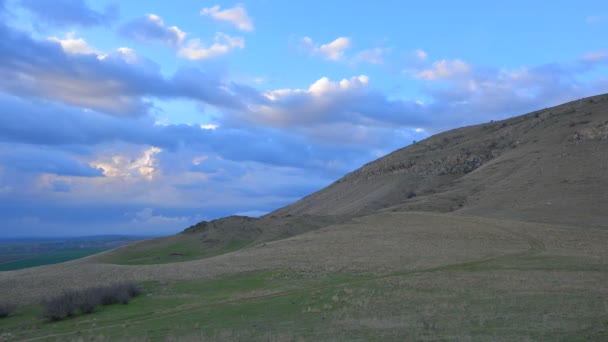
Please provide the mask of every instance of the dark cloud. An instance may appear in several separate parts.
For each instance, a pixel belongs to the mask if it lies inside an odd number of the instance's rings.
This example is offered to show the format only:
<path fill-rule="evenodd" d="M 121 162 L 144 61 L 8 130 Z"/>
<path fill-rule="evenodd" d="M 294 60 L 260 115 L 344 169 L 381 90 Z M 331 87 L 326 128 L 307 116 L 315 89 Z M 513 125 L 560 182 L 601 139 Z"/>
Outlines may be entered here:
<path fill-rule="evenodd" d="M 51 190 L 55 192 L 66 192 L 66 193 L 70 191 L 70 184 L 64 181 L 55 181 L 51 183 Z"/>
<path fill-rule="evenodd" d="M 14 170 L 18 172 L 39 173 L 47 173 L 66 176 L 91 177 L 99 177 L 104 175 L 101 169 L 94 168 L 86 164 L 75 159 L 70 155 L 60 150 L 22 145 L 11 144 L 10 146 L 5 145 L 0 147 L 0 164 L 10 170 Z"/>
<path fill-rule="evenodd" d="M 91 146 L 108 143 L 123 142 L 138 145 L 152 145 L 171 151 L 194 149 L 200 153 L 214 153 L 225 159 L 238 162 L 251 161 L 272 165 L 327 169 L 326 164 L 340 154 L 342 159 L 351 158 L 354 164 L 363 156 L 370 157 L 368 140 L 363 140 L 350 146 L 340 146 L 333 143 L 309 142 L 305 136 L 270 128 L 219 128 L 214 131 L 191 125 L 156 125 L 152 119 L 147 117 L 135 118 L 124 118 L 109 116 L 92 111 L 88 111 L 47 101 L 27 101 L 11 96 L 0 96 L 0 105 L 4 115 L 0 115 L 0 141 L 11 143 L 31 144 L 39 146 Z M 341 168 L 335 172 L 345 171 Z M 397 140 L 399 144 L 404 142 Z"/>
<path fill-rule="evenodd" d="M 144 42 L 155 41 L 159 41 L 164 43 L 171 47 L 176 47 L 180 45 L 185 37 L 185 33 L 175 26 L 166 26 L 161 17 L 151 14 L 146 16 L 134 19 L 131 21 L 126 23 L 119 28 L 119 33 L 124 36 L 136 40 Z"/>
<path fill-rule="evenodd" d="M 98 11 L 91 8 L 85 0 L 54 0 L 50 1 L 42 0 L 21 0 L 19 3 L 33 14 L 39 21 L 59 27 L 74 25 L 86 27 L 108 25 L 118 18 L 119 14 L 119 7 L 115 4 L 110 4 L 105 7 L 103 11 Z"/>

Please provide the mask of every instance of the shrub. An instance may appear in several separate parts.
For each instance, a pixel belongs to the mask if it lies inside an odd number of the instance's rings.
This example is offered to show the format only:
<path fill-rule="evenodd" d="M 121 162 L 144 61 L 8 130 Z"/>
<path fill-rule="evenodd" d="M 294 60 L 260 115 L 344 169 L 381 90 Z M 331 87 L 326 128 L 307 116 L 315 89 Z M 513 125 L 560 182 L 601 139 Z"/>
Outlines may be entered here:
<path fill-rule="evenodd" d="M 9 316 L 11 314 L 16 310 L 16 305 L 15 305 L 11 303 L 0 303 L 0 318 L 4 318 Z"/>
<path fill-rule="evenodd" d="M 43 317 L 53 321 L 55 321 L 70 317 L 78 313 L 88 314 L 94 312 L 98 305 L 108 305 L 120 303 L 124 304 L 128 304 L 131 298 L 141 295 L 141 289 L 134 283 L 127 282 L 107 286 L 90 288 L 78 291 L 65 291 L 60 295 L 42 303 L 43 309 Z"/>
<path fill-rule="evenodd" d="M 47 300 L 42 303 L 44 309 L 43 312 L 43 317 L 53 321 L 61 320 L 67 317 L 73 316 L 76 312 L 78 307 L 79 295 L 78 291 L 64 291 L 62 294 L 54 298 Z"/>
<path fill-rule="evenodd" d="M 80 291 L 77 305 L 81 313 L 88 314 L 93 313 L 98 305 L 100 304 L 100 298 L 95 288 L 92 288 Z"/>

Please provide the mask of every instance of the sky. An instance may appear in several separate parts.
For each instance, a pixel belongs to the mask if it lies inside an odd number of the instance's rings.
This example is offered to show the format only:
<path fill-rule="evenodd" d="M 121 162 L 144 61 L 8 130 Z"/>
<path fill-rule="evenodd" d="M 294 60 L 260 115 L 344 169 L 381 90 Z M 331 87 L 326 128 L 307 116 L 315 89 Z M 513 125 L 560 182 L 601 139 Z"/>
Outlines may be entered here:
<path fill-rule="evenodd" d="M 208 1 L 0 0 L 0 237 L 114 234 L 143 235 L 176 233 L 197 222 L 232 215 L 261 216 L 328 185 L 349 172 L 396 149 L 448 129 L 510 117 L 587 96 L 608 92 L 608 2 L 602 1 L 481 1 L 408 1 L 278 0 Z"/>

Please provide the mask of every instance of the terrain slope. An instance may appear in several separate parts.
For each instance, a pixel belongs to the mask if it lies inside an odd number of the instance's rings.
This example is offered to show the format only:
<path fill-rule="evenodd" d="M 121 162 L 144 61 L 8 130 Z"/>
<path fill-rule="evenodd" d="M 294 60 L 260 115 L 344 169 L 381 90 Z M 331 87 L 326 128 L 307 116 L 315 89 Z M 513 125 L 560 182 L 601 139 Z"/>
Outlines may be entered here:
<path fill-rule="evenodd" d="M 324 189 L 261 218 L 233 217 L 199 223 L 176 235 L 142 242 L 66 263 L 0 273 L 0 303 L 17 302 L 21 307 L 16 313 L 0 321 L 0 336 L 16 340 L 115 340 L 119 338 L 153 340 L 292 341 L 381 340 L 507 340 L 608 340 L 608 329 L 608 153 L 608 95 L 600 95 L 502 121 L 457 129 L 436 135 L 367 164 Z M 127 306 L 102 307 L 97 312 L 53 323 L 41 320 L 39 303 L 68 289 L 80 289 L 123 281 L 136 281 L 144 287 L 145 296 L 136 298 Z"/>
<path fill-rule="evenodd" d="M 338 180 L 330 186 L 276 211 L 270 215 L 366 215 L 385 208 L 402 211 L 418 211 L 451 212 L 501 218 L 608 228 L 608 95 L 599 95 L 505 120 L 456 129 L 438 134 L 392 153 L 368 164 Z"/>

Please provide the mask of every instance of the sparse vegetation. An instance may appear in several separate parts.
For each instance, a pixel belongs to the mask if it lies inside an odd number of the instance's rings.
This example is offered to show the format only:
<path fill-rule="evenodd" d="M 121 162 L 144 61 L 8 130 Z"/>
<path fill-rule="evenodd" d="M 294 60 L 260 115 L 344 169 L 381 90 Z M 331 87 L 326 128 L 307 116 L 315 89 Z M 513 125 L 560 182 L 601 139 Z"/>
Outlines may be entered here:
<path fill-rule="evenodd" d="M 67 290 L 58 296 L 42 302 L 43 310 L 43 317 L 52 321 L 58 321 L 75 315 L 79 313 L 84 314 L 89 314 L 94 312 L 98 305 L 128 304 L 131 298 L 139 296 L 141 293 L 139 286 L 133 283 L 121 283 L 107 286 L 95 287 L 82 290 Z"/>

